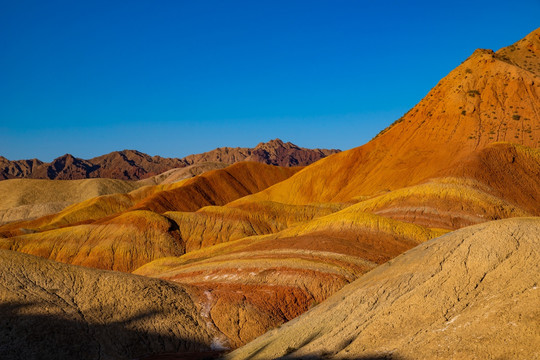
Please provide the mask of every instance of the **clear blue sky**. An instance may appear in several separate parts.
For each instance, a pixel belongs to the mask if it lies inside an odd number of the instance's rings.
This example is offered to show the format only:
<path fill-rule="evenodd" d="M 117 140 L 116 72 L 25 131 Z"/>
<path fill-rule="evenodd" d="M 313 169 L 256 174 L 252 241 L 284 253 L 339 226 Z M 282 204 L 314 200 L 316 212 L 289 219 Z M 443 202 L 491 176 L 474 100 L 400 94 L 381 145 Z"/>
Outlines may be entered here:
<path fill-rule="evenodd" d="M 540 0 L 519 1 L 290 1 L 149 1 L 112 1 L 2 0 L 0 6 L 0 154 L 10 159 L 37 158 L 48 161 L 65 153 L 87 158 L 122 149 L 136 149 L 154 155 L 177 157 L 209 150 L 219 146 L 251 146 L 276 137 L 304 146 L 348 149 L 363 144 L 418 102 L 438 81 L 479 47 L 497 49 L 515 42 L 540 25 Z"/>

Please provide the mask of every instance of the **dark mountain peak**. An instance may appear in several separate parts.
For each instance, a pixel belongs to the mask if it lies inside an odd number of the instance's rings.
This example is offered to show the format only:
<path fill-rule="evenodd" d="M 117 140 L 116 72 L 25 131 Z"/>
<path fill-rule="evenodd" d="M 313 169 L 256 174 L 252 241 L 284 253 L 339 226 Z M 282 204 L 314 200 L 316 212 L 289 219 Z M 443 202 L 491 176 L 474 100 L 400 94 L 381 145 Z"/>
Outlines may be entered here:
<path fill-rule="evenodd" d="M 277 138 L 276 139 L 270 140 L 267 142 L 262 142 L 258 144 L 255 148 L 268 147 L 284 147 L 285 144 L 284 143 L 281 139 Z M 289 142 L 288 144 L 290 144 Z"/>
<path fill-rule="evenodd" d="M 54 159 L 53 162 L 59 160 L 57 161 L 70 159 L 74 159 L 76 158 L 72 155 L 68 153 L 65 154 Z"/>

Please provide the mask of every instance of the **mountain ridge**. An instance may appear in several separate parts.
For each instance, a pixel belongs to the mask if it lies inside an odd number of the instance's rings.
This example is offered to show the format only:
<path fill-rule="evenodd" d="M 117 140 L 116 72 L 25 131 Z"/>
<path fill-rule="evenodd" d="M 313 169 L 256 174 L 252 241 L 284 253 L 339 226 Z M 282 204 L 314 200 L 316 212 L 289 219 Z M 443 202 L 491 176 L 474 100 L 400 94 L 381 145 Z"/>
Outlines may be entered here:
<path fill-rule="evenodd" d="M 89 159 L 81 159 L 69 154 L 62 155 L 49 163 L 36 159 L 20 160 L 10 160 L 0 155 L 0 180 L 18 178 L 26 178 L 60 180 L 71 180 L 91 178 L 108 178 L 126 180 L 139 180 L 148 178 L 176 168 L 181 168 L 205 162 L 219 162 L 227 164 L 232 164 L 242 161 L 252 161 L 266 164 L 291 167 L 296 166 L 306 166 L 320 159 L 340 151 L 335 149 L 309 149 L 300 147 L 289 142 L 285 143 L 278 138 L 265 143 L 261 142 L 255 148 L 238 148 L 222 147 L 204 153 L 189 155 L 183 158 L 166 158 L 159 156 L 153 156 L 134 150 L 126 150 L 116 151 Z"/>

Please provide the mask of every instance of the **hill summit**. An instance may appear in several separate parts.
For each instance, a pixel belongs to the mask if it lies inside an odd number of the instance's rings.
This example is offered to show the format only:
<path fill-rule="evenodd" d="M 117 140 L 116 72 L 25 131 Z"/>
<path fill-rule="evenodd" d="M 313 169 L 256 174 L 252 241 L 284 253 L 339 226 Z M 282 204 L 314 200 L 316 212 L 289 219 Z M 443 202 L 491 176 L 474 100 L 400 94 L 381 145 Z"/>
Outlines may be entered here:
<path fill-rule="evenodd" d="M 533 150 L 540 146 L 540 77 L 537 72 L 540 67 L 540 28 L 522 40 L 498 51 L 479 49 L 438 83 L 418 104 L 367 144 L 332 156 L 320 161 L 282 183 L 276 185 L 256 196 L 260 200 L 269 200 L 292 204 L 307 204 L 315 202 L 334 202 L 353 201 L 363 197 L 418 184 L 434 177 L 448 176 L 463 163 L 488 153 L 505 152 L 508 156 L 500 154 L 495 156 L 511 159 L 512 148 L 522 146 Z M 510 146 L 501 146 L 502 141 Z M 485 176 L 479 173 L 474 178 Z"/>

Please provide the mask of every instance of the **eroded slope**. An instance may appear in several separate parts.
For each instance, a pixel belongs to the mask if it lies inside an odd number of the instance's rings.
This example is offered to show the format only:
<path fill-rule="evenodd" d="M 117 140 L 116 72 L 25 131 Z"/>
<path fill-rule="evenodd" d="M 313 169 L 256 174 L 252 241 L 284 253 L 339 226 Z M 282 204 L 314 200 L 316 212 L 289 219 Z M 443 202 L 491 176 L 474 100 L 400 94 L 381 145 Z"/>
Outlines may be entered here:
<path fill-rule="evenodd" d="M 462 229 L 420 245 L 391 261 L 378 267 L 343 289 L 326 301 L 300 317 L 268 333 L 226 357 L 227 359 L 320 358 L 376 358 L 393 357 L 407 359 L 474 359 L 497 358 L 530 359 L 540 356 L 537 345 L 540 340 L 538 324 L 540 304 L 538 285 L 540 281 L 540 218 L 522 218 L 495 221 Z"/>
<path fill-rule="evenodd" d="M 3 359 L 131 359 L 158 353 L 206 351 L 223 339 L 221 335 L 207 326 L 207 321 L 201 316 L 201 310 L 191 297 L 187 287 L 160 280 L 113 272 L 103 271 L 63 264 L 16 252 L 0 250 L 0 351 Z"/>
<path fill-rule="evenodd" d="M 192 285 L 198 289 L 214 325 L 228 337 L 233 348 L 242 345 L 268 330 L 294 318 L 325 299 L 362 274 L 422 242 L 437 236 L 440 232 L 366 213 L 346 208 L 333 214 L 321 216 L 271 235 L 250 237 L 192 251 L 181 257 L 158 259 L 137 269 L 135 273 Z"/>
<path fill-rule="evenodd" d="M 258 200 L 269 200 L 294 204 L 305 204 L 313 202 L 347 201 L 357 196 L 370 196 L 380 192 L 415 185 L 433 177 L 438 177 L 448 168 L 453 168 L 473 152 L 478 151 L 495 142 L 507 142 L 537 149 L 540 144 L 540 79 L 537 74 L 507 61 L 500 54 L 487 50 L 478 50 L 437 84 L 424 99 L 394 124 L 366 145 L 327 157 L 308 167 L 288 180 L 254 196 Z M 540 61 L 537 47 L 532 46 L 531 51 L 538 55 L 530 59 L 536 66 Z M 540 33 L 539 28 L 527 38 L 537 38 Z"/>
<path fill-rule="evenodd" d="M 135 182 L 111 179 L 93 179 L 61 181 L 57 180 L 12 179 L 10 180 L 0 181 L 0 193 L 2 197 L 0 204 L 0 223 L 32 219 L 60 211 L 69 205 L 102 195 L 129 192 L 143 185 Z"/>

